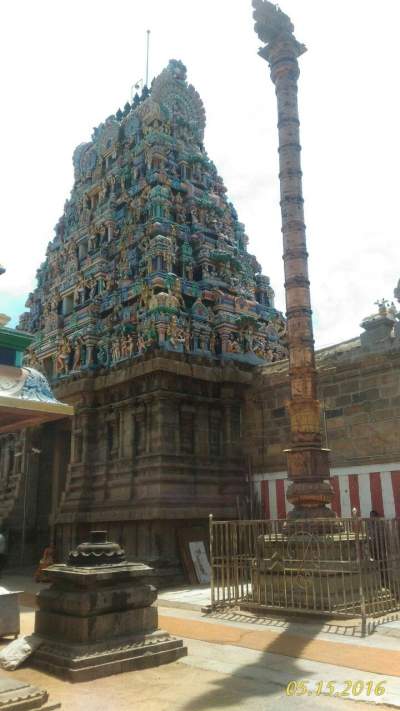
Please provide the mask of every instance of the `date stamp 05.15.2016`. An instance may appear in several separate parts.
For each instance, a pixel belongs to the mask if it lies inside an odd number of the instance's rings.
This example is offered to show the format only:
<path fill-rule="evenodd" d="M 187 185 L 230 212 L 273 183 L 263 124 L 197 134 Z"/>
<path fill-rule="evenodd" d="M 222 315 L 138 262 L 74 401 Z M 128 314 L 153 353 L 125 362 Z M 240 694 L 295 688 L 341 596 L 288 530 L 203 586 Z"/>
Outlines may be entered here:
<path fill-rule="evenodd" d="M 380 696 L 384 695 L 386 691 L 385 680 L 378 682 L 369 680 L 365 681 L 361 680 L 347 680 L 339 683 L 333 680 L 326 681 L 306 680 L 291 680 L 286 687 L 286 696 L 313 696 L 326 695 L 338 697 L 357 697 L 362 695 L 369 696 Z"/>

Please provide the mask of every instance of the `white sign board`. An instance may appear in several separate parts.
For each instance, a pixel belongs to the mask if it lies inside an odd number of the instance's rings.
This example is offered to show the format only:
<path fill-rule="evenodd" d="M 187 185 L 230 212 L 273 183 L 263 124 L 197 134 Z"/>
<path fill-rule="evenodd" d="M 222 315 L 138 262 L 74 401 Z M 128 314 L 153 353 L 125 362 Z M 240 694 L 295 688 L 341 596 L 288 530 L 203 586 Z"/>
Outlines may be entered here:
<path fill-rule="evenodd" d="M 197 541 L 193 542 L 189 542 L 189 548 L 199 583 L 206 584 L 210 582 L 210 577 L 211 571 L 210 566 L 206 552 L 205 546 L 203 541 Z"/>

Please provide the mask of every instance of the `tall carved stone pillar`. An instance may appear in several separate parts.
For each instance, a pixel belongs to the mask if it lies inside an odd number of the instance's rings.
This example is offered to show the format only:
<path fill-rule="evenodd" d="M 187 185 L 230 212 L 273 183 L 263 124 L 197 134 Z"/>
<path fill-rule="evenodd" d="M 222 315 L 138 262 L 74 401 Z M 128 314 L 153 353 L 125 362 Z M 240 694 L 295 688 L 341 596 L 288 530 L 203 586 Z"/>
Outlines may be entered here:
<path fill-rule="evenodd" d="M 268 62 L 277 97 L 278 117 L 281 208 L 289 355 L 290 400 L 287 406 L 290 418 L 291 440 L 287 450 L 288 474 L 291 483 L 287 491 L 287 497 L 294 507 L 289 516 L 293 518 L 307 518 L 330 517 L 334 515 L 327 507 L 334 495 L 329 481 L 328 451 L 322 447 L 322 439 L 320 425 L 320 404 L 317 398 L 317 376 L 316 372 L 309 283 L 302 189 L 301 153 L 297 96 L 297 82 L 299 74 L 298 58 L 307 49 L 295 39 L 291 21 L 278 7 L 265 0 L 253 0 L 255 29 L 259 37 L 266 45 L 259 50 L 259 54 Z"/>

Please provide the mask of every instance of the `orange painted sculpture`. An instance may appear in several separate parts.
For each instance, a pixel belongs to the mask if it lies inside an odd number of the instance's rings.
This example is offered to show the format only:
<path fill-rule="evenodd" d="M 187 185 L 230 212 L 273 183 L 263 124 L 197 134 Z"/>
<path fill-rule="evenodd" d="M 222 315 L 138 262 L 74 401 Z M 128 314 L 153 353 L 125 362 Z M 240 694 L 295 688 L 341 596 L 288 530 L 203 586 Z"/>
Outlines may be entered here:
<path fill-rule="evenodd" d="M 34 576 L 36 582 L 42 582 L 44 579 L 42 575 L 42 571 L 55 563 L 55 553 L 56 553 L 54 545 L 50 545 L 44 549 L 42 557 L 39 562 L 39 564 Z"/>

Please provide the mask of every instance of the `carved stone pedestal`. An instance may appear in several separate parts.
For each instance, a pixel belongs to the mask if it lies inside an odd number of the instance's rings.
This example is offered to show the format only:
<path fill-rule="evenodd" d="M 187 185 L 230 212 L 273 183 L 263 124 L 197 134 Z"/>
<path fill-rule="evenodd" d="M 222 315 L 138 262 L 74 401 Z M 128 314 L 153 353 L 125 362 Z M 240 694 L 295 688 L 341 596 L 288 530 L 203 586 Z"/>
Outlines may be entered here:
<path fill-rule="evenodd" d="M 360 610 L 361 600 L 361 572 L 359 556 L 360 547 L 364 542 L 361 536 L 347 531 L 345 535 L 339 532 L 328 535 L 302 532 L 295 534 L 275 534 L 269 537 L 260 537 L 258 544 L 259 555 L 253 560 L 251 576 L 252 587 L 251 600 L 258 605 L 296 610 L 330 612 L 356 612 Z M 364 584 L 369 582 L 364 576 Z"/>
<path fill-rule="evenodd" d="M 85 681 L 118 673 L 155 666 L 176 660 L 188 653 L 181 641 L 158 629 L 158 610 L 154 605 L 157 595 L 156 589 L 145 581 L 151 569 L 142 563 L 129 563 L 125 561 L 123 552 L 117 544 L 107 542 L 105 532 L 92 532 L 92 542 L 79 546 L 70 556 L 68 564 L 53 565 L 46 570 L 46 576 L 52 583 L 50 589 L 41 591 L 38 595 L 39 609 L 36 614 L 35 631 L 45 640 L 33 657 L 33 665 L 48 672 L 72 681 Z"/>

